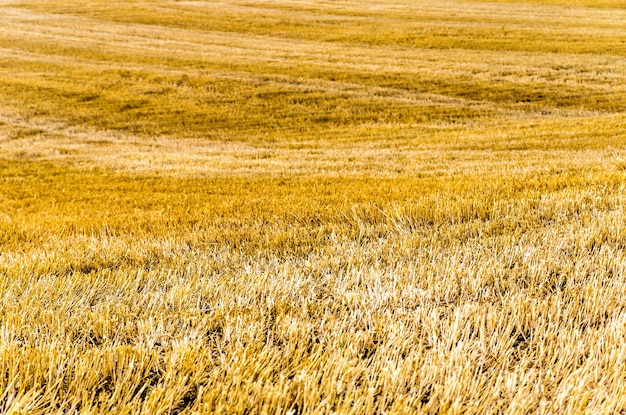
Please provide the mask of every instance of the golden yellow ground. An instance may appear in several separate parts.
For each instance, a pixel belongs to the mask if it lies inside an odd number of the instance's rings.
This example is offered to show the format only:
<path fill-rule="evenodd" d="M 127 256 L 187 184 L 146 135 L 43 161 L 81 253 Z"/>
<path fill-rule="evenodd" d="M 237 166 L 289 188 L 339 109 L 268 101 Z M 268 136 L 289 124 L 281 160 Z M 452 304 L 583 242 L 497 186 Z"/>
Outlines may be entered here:
<path fill-rule="evenodd" d="M 429 1 L 399 0 L 55 1 L 0 0 L 0 412 L 13 414 L 378 413 L 618 413 L 626 409 L 626 7 L 622 1 Z"/>

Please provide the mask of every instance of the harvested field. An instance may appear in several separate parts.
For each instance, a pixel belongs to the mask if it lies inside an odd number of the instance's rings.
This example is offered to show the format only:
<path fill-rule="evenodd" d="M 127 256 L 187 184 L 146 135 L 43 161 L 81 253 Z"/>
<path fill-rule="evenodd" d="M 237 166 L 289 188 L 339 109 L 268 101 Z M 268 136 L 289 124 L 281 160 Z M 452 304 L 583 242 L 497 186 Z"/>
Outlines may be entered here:
<path fill-rule="evenodd" d="M 436 1 L 392 0 L 58 1 L 0 0 L 0 414 L 414 414 L 626 413 L 626 4 L 616 0 Z"/>

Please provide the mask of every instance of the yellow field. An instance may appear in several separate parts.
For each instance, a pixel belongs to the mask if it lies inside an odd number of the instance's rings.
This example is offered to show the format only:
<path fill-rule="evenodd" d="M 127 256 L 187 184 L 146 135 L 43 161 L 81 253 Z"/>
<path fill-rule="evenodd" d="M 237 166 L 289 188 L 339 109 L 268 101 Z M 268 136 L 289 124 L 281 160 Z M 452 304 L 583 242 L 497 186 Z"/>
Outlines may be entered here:
<path fill-rule="evenodd" d="M 259 0 L 190 1 L 0 0 L 0 414 L 289 414 L 626 413 L 626 3 L 618 1 Z"/>

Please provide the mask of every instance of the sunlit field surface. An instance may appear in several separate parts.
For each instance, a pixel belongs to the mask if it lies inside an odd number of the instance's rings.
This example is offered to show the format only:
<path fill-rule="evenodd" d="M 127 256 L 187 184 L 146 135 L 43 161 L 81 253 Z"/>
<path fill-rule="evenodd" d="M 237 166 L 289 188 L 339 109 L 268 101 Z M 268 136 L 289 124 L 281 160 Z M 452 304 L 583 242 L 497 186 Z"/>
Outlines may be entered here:
<path fill-rule="evenodd" d="M 626 413 L 626 4 L 622 1 L 442 1 L 410 0 L 42 1 L 0 0 L 0 414 L 429 414 Z"/>

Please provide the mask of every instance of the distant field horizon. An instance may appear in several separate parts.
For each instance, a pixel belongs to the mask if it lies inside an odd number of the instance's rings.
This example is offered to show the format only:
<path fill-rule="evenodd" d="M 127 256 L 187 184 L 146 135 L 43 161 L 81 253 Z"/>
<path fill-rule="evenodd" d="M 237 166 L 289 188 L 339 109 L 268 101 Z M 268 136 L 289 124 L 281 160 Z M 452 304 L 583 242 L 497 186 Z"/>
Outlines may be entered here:
<path fill-rule="evenodd" d="M 0 414 L 426 414 L 626 413 L 626 6 L 623 1 L 505 0 L 395 0 L 54 1 L 0 0 Z"/>

